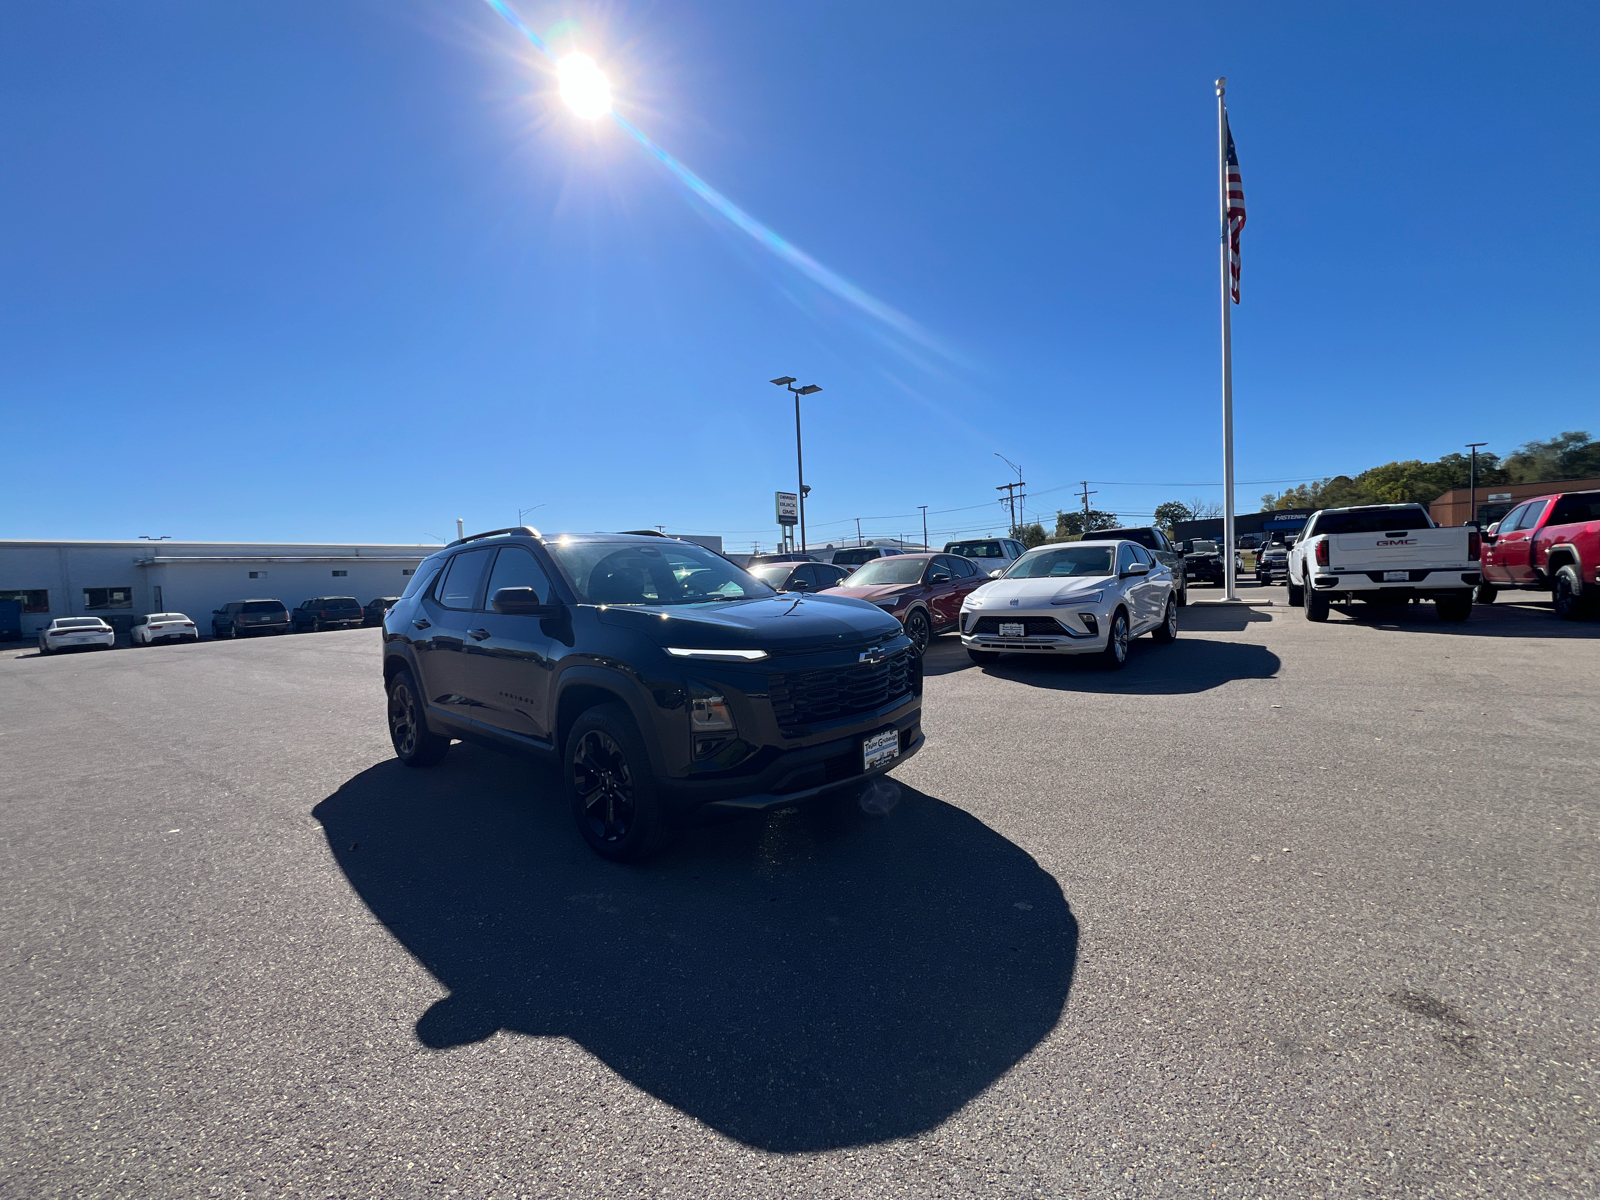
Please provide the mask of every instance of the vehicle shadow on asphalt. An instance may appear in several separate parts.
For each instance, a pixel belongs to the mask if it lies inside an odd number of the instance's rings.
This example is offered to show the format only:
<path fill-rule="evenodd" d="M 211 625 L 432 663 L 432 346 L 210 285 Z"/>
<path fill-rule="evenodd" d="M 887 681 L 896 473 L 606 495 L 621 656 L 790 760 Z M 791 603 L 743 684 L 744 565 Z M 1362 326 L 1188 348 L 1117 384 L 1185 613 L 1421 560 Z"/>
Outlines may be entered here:
<path fill-rule="evenodd" d="M 1326 627 L 1359 627 L 1411 633 L 1427 633 L 1458 638 L 1503 638 L 1600 639 L 1600 621 L 1564 621 L 1557 618 L 1548 603 L 1474 605 L 1471 617 L 1464 622 L 1440 622 L 1430 602 L 1413 605 L 1375 606 L 1357 602 L 1349 606 L 1332 605 Z M 1301 610 L 1293 610 L 1295 615 L 1303 619 Z"/>
<path fill-rule="evenodd" d="M 414 772 L 391 760 L 355 776 L 315 808 L 335 858 L 367 906 L 451 993 L 419 1016 L 415 1033 L 426 1046 L 442 1049 L 486 1039 L 500 1030 L 572 1038 L 633 1084 L 728 1136 L 760 1149 L 784 1152 L 824 1150 L 914 1135 L 940 1124 L 1008 1071 L 1052 1030 L 1064 1009 L 1076 961 L 1078 926 L 1058 884 L 1028 854 L 962 810 L 902 785 L 900 802 L 886 817 L 865 817 L 848 796 L 842 801 L 682 832 L 664 855 L 642 867 L 619 867 L 596 858 L 577 838 L 551 772 L 459 744 L 440 768 Z"/>
<path fill-rule="evenodd" d="M 1181 638 L 1173 643 L 1163 646 L 1141 637 L 1130 644 L 1128 661 L 1120 671 L 1105 671 L 1093 655 L 1026 658 L 1022 655 L 1004 655 L 997 664 L 981 667 L 984 672 L 1036 687 L 1078 692 L 1157 695 L 1189 694 L 1209 690 L 1239 679 L 1264 679 L 1274 677 L 1282 665 L 1278 655 L 1257 644 Z"/>

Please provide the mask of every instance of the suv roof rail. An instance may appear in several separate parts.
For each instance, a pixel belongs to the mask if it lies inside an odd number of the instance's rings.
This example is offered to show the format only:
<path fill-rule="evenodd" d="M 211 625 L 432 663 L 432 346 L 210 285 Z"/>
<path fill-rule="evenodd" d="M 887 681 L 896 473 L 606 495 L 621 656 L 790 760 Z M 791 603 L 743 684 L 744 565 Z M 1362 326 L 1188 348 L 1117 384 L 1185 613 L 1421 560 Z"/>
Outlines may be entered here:
<path fill-rule="evenodd" d="M 517 526 L 498 529 L 472 534 L 448 543 L 446 549 L 474 541 L 497 536 L 519 534 L 531 536 L 542 540 L 542 535 L 536 528 L 525 526 Z"/>
<path fill-rule="evenodd" d="M 682 540 L 669 535 L 662 531 L 653 528 L 649 529 L 619 531 L 622 535 L 643 536 L 649 536 L 667 538 L 674 540 Z"/>

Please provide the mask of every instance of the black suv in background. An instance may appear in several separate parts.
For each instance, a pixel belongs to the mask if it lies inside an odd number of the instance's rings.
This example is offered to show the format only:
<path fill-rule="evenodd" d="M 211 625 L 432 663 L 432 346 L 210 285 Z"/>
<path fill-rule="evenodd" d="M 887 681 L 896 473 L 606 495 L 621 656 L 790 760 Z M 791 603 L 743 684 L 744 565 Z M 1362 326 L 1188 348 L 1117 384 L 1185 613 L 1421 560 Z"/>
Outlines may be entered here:
<path fill-rule="evenodd" d="M 365 606 L 363 624 L 367 626 L 381 625 L 385 613 L 398 601 L 399 597 L 379 597 L 372 600 Z"/>
<path fill-rule="evenodd" d="M 1160 562 L 1170 570 L 1177 589 L 1177 602 L 1180 607 L 1187 605 L 1187 579 L 1185 557 L 1173 544 L 1164 532 L 1155 526 L 1096 530 L 1083 534 L 1082 541 L 1102 541 L 1125 540 L 1134 541 L 1148 550 Z"/>
<path fill-rule="evenodd" d="M 295 632 L 320 632 L 327 629 L 361 627 L 365 620 L 365 612 L 354 597 L 322 597 L 305 600 L 292 612 L 292 626 Z"/>
<path fill-rule="evenodd" d="M 793 804 L 879 775 L 920 749 L 921 665 L 898 621 L 875 605 L 843 597 L 777 592 L 721 556 L 698 545 L 665 537 L 613 534 L 544 536 L 518 527 L 464 538 L 423 562 L 384 622 L 383 670 L 392 743 L 402 763 L 421 768 L 440 762 L 454 738 L 558 763 L 571 812 L 583 838 L 599 855 L 618 861 L 639 858 L 660 844 L 673 818 L 707 809 L 740 812 Z"/>
<path fill-rule="evenodd" d="M 282 602 L 274 599 L 253 599 L 226 603 L 223 608 L 213 611 L 211 622 L 212 633 L 214 638 L 231 638 L 262 633 L 284 634 L 291 624 L 288 611 Z"/>

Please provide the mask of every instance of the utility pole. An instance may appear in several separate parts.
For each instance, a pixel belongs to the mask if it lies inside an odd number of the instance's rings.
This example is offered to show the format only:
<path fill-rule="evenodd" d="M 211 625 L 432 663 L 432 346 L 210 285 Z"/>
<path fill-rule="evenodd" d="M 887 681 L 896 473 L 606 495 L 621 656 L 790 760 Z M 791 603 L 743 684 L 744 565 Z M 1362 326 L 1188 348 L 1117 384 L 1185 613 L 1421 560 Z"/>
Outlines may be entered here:
<path fill-rule="evenodd" d="M 1018 505 L 1025 505 L 1025 494 L 1018 496 L 1017 490 L 1025 487 L 1022 477 L 1022 468 L 995 451 L 995 456 L 1000 458 L 1018 474 L 1018 482 L 1014 485 L 1009 484 L 998 486 L 996 490 L 1008 490 L 1007 500 L 1010 504 L 1011 520 L 1011 526 L 1010 533 L 1012 537 L 1020 537 L 1018 521 Z"/>
<path fill-rule="evenodd" d="M 858 547 L 862 546 L 862 538 L 860 524 L 861 519 L 858 517 L 854 519 L 857 526 L 858 542 Z"/>
<path fill-rule="evenodd" d="M 918 506 L 922 513 L 923 536 L 923 544 L 924 550 L 930 549 L 928 542 L 927 513 L 928 505 L 920 505 Z"/>
<path fill-rule="evenodd" d="M 1471 454 L 1471 463 L 1469 477 L 1469 513 L 1464 525 L 1469 524 L 1476 526 L 1478 519 L 1476 501 L 1476 472 L 1477 449 L 1488 444 L 1484 442 L 1467 444 Z"/>
<path fill-rule="evenodd" d="M 1097 494 L 1097 490 L 1090 490 L 1088 487 L 1088 481 L 1082 481 L 1082 490 L 1081 497 L 1083 505 L 1084 521 L 1083 533 L 1089 532 L 1088 528 L 1090 511 L 1089 502 L 1089 497 L 1094 494 Z"/>

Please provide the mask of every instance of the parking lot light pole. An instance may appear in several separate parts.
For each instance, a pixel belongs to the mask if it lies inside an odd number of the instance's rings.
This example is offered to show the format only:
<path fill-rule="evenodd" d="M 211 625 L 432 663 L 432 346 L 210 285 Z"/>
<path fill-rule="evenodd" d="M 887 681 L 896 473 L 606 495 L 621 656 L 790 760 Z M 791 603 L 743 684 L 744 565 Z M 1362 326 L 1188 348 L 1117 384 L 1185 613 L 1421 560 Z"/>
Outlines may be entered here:
<path fill-rule="evenodd" d="M 918 506 L 922 513 L 923 535 L 923 547 L 925 551 L 929 549 L 928 540 L 927 515 L 928 505 Z"/>
<path fill-rule="evenodd" d="M 1469 472 L 1469 512 L 1464 525 L 1470 524 L 1475 526 L 1477 522 L 1476 495 L 1476 472 L 1477 449 L 1488 444 L 1484 442 L 1467 444 L 1471 455 L 1471 462 Z"/>
<path fill-rule="evenodd" d="M 774 385 L 783 386 L 795 396 L 797 459 L 797 480 L 798 484 L 797 501 L 800 530 L 800 550 L 803 554 L 807 549 L 807 542 L 805 518 L 805 502 L 807 490 L 803 480 L 803 462 L 801 428 L 800 397 L 814 394 L 823 390 L 817 385 L 808 385 L 797 388 L 794 385 L 797 379 L 785 376 L 770 380 Z"/>

